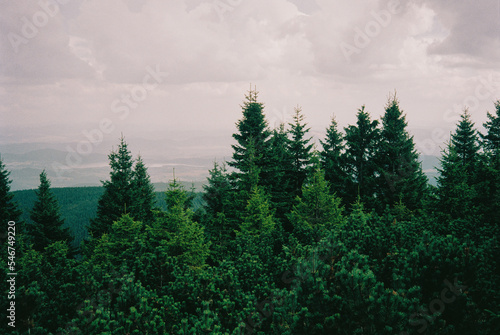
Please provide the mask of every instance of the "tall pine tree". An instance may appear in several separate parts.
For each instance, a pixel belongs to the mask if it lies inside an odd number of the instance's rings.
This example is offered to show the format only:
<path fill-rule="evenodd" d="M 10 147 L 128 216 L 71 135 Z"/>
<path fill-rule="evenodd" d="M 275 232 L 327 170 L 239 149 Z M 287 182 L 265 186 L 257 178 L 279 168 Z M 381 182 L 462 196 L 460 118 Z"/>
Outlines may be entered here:
<path fill-rule="evenodd" d="M 236 183 L 238 189 L 247 188 L 248 185 L 242 186 L 241 182 L 245 174 L 249 173 L 250 160 L 256 160 L 255 163 L 259 169 L 259 173 L 266 174 L 266 168 L 267 164 L 266 159 L 269 150 L 269 146 L 268 142 L 270 134 L 263 110 L 265 106 L 258 101 L 258 93 L 255 89 L 249 91 L 242 106 L 243 112 L 243 118 L 236 123 L 238 133 L 233 134 L 233 138 L 236 140 L 237 144 L 232 145 L 233 151 L 233 160 L 227 164 L 237 170 L 232 174 L 232 178 Z M 266 177 L 260 179 L 263 183 L 268 180 Z M 249 149 L 251 146 L 253 149 L 252 158 Z"/>
<path fill-rule="evenodd" d="M 21 212 L 18 207 L 17 203 L 13 200 L 14 196 L 10 191 L 10 185 L 12 181 L 9 179 L 10 171 L 7 171 L 3 162 L 0 156 L 0 213 L 1 227 L 2 231 L 0 234 L 0 241 L 3 245 L 7 238 L 8 224 L 9 221 L 13 221 L 17 224 L 20 223 Z M 20 225 L 17 226 L 19 229 Z"/>
<path fill-rule="evenodd" d="M 133 158 L 122 135 L 117 151 L 112 151 L 108 156 L 111 169 L 109 181 L 103 181 L 104 192 L 98 202 L 97 217 L 90 221 L 89 231 L 93 238 L 98 238 L 103 234 L 108 232 L 113 222 L 118 220 L 123 214 L 128 213 L 133 205 L 132 178 L 133 180 Z"/>
<path fill-rule="evenodd" d="M 375 156 L 380 136 L 380 132 L 378 128 L 378 120 L 371 121 L 370 116 L 365 110 L 364 104 L 358 111 L 356 125 L 349 125 L 345 130 L 346 150 L 344 154 L 344 159 L 346 166 L 346 170 L 348 177 L 345 202 L 352 204 L 358 200 L 364 203 L 367 208 L 373 208 L 374 204 L 374 196 L 376 189 L 376 166 L 373 160 Z"/>
<path fill-rule="evenodd" d="M 139 156 L 134 167 L 132 174 L 131 187 L 133 194 L 133 201 L 130 207 L 130 213 L 134 220 L 149 224 L 154 220 L 153 210 L 155 207 L 156 198 L 154 186 L 151 182 L 147 169 L 141 157 Z"/>
<path fill-rule="evenodd" d="M 48 179 L 45 170 L 40 175 L 40 184 L 35 193 L 37 197 L 33 206 L 30 217 L 32 222 L 28 227 L 28 234 L 30 237 L 33 245 L 33 249 L 37 251 L 42 251 L 51 244 L 57 241 L 66 241 L 70 246 L 73 239 L 69 232 L 69 229 L 64 227 L 64 219 L 61 218 L 59 205 L 57 200 L 50 189 L 50 182 Z"/>
<path fill-rule="evenodd" d="M 269 172 L 269 179 L 268 190 L 270 197 L 271 206 L 276 209 L 275 215 L 277 219 L 285 220 L 285 214 L 288 213 L 292 205 L 293 199 L 290 195 L 292 191 L 292 183 L 289 177 L 292 171 L 292 156 L 289 150 L 290 141 L 283 122 L 280 126 L 272 131 L 272 135 L 270 139 L 270 153 L 268 157 L 268 164 L 267 168 Z"/>
<path fill-rule="evenodd" d="M 346 191 L 345 189 L 347 176 L 345 170 L 345 165 L 343 152 L 344 148 L 344 139 L 342 134 L 338 130 L 338 126 L 334 116 L 332 117 L 330 126 L 327 129 L 325 139 L 320 141 L 323 149 L 320 153 L 321 166 L 325 175 L 325 180 L 329 183 L 331 191 L 335 193 L 339 197 L 343 199 Z"/>
<path fill-rule="evenodd" d="M 495 114 L 487 113 L 488 121 L 483 124 L 487 134 L 481 134 L 483 152 L 479 154 L 478 165 L 476 175 L 476 186 L 478 198 L 478 204 L 479 210 L 484 216 L 486 222 L 494 226 L 500 227 L 500 100 L 495 101 Z"/>
<path fill-rule="evenodd" d="M 427 198 L 427 179 L 423 173 L 418 157 L 413 139 L 406 130 L 407 124 L 405 116 L 399 107 L 399 102 L 394 94 L 389 100 L 385 108 L 385 113 L 382 119 L 382 124 L 381 137 L 378 150 L 375 159 L 378 169 L 377 203 L 379 211 L 383 211 L 388 206 L 392 207 L 399 203 L 403 204 L 410 210 L 422 209 L 423 204 L 423 200 Z"/>
<path fill-rule="evenodd" d="M 481 137 L 483 141 L 483 145 L 485 150 L 495 154 L 496 155 L 500 154 L 500 100 L 495 101 L 495 113 L 494 115 L 489 112 L 487 114 L 488 121 L 483 124 L 483 125 L 487 132 L 485 135 L 481 134 Z"/>
<path fill-rule="evenodd" d="M 436 210 L 444 215 L 443 219 L 472 219 L 477 211 L 474 204 L 476 196 L 474 171 L 477 162 L 479 149 L 478 142 L 478 136 L 473 123 L 470 118 L 467 108 L 462 115 L 455 131 L 452 135 L 448 146 L 444 151 L 441 160 L 441 168 L 438 170 L 440 174 L 437 179 L 437 206 Z"/>
<path fill-rule="evenodd" d="M 302 192 L 302 186 L 310 171 L 310 167 L 311 151 L 313 147 L 313 143 L 310 143 L 311 138 L 305 138 L 310 129 L 304 121 L 304 116 L 300 107 L 297 107 L 293 116 L 293 122 L 289 123 L 291 138 L 289 144 L 289 150 L 292 161 L 292 170 L 289 178 L 291 183 L 293 195 L 296 196 L 300 196 Z"/>

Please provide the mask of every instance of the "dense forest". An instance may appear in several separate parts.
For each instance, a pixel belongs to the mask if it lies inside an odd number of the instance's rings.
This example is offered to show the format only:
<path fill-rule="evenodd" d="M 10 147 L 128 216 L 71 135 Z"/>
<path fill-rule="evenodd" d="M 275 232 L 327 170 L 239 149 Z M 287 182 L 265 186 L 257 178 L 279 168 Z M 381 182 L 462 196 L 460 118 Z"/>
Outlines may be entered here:
<path fill-rule="evenodd" d="M 95 217 L 97 209 L 97 204 L 104 191 L 103 187 L 63 187 L 61 188 L 53 188 L 52 191 L 60 207 L 61 218 L 65 220 L 64 226 L 68 228 L 73 238 L 72 246 L 76 248 L 80 245 L 82 241 L 89 238 L 87 227 L 91 218 Z M 18 207 L 22 211 L 21 221 L 30 223 L 30 212 L 37 198 L 35 190 L 21 190 L 12 192 L 14 196 L 13 200 L 17 203 Z M 195 210 L 201 208 L 203 203 L 202 194 L 193 189 L 193 183 L 181 182 L 194 196 L 192 209 Z M 164 199 L 165 195 L 165 191 L 155 191 L 156 200 L 155 204 L 159 209 L 168 210 Z M 164 183 L 158 183 L 154 185 L 156 190 L 161 189 L 166 190 Z"/>
<path fill-rule="evenodd" d="M 72 218 L 63 216 L 59 199 L 64 198 L 51 188 L 45 171 L 41 171 L 39 188 L 34 192 L 29 211 L 23 215 L 10 189 L 9 172 L 0 160 L 0 215 L 2 222 L 3 259 L 0 307 L 3 317 L 1 334 L 441 334 L 500 334 L 499 246 L 500 202 L 500 101 L 496 102 L 482 133 L 477 130 L 466 108 L 442 153 L 436 187 L 431 185 L 424 175 L 412 135 L 408 133 L 405 115 L 395 94 L 388 99 L 382 119 L 374 120 L 363 105 L 358 111 L 356 124 L 341 129 L 333 116 L 316 148 L 301 108 L 296 108 L 291 122 L 271 130 L 265 119 L 264 106 L 255 90 L 250 90 L 243 101 L 241 118 L 236 124 L 232 160 L 214 163 L 200 199 L 174 178 L 159 203 L 142 157 L 134 158 L 122 136 L 116 149 L 109 154 L 110 176 L 99 189 L 87 188 L 89 199 L 96 199 L 91 192 L 100 192 L 95 203 L 86 202 L 90 212 L 85 230 L 70 230 Z"/>

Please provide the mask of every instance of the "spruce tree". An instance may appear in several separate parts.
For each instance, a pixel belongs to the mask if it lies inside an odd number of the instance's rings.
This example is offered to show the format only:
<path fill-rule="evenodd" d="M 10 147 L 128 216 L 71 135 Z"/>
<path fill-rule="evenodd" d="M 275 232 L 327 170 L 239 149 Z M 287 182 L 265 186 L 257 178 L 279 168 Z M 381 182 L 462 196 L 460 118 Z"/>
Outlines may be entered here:
<path fill-rule="evenodd" d="M 474 174 L 474 169 L 477 161 L 479 149 L 479 141 L 478 134 L 474 127 L 474 123 L 472 122 L 470 113 L 465 109 L 455 132 L 451 137 L 451 144 L 459 158 L 460 164 L 470 178 L 472 178 Z"/>
<path fill-rule="evenodd" d="M 250 191 L 249 198 L 244 213 L 243 221 L 241 225 L 241 233 L 252 236 L 259 236 L 262 234 L 270 234 L 275 228 L 274 214 L 269 205 L 268 197 L 262 187 L 254 185 Z"/>
<path fill-rule="evenodd" d="M 475 216 L 476 210 L 474 203 L 476 197 L 474 171 L 478 157 L 478 137 L 469 113 L 465 109 L 455 131 L 451 136 L 451 139 L 443 153 L 441 160 L 441 166 L 437 180 L 437 211 L 445 215 L 445 218 L 458 219 L 470 219 Z"/>
<path fill-rule="evenodd" d="M 313 147 L 313 143 L 309 144 L 312 138 L 305 138 L 310 129 L 304 121 L 304 115 L 303 115 L 300 107 L 295 108 L 295 113 L 293 117 L 293 122 L 289 123 L 291 139 L 290 138 L 289 149 L 292 161 L 292 170 L 290 176 L 289 176 L 292 188 L 293 196 L 301 195 L 302 190 L 302 186 L 310 170 L 311 151 Z"/>
<path fill-rule="evenodd" d="M 73 239 L 69 232 L 69 228 L 64 228 L 64 219 L 61 218 L 59 205 L 57 200 L 50 189 L 50 183 L 44 170 L 40 175 L 40 184 L 35 193 L 37 197 L 33 206 L 30 217 L 32 221 L 31 225 L 28 226 L 28 233 L 31 239 L 33 245 L 33 249 L 37 251 L 42 251 L 51 244 L 57 241 L 66 241 L 70 246 Z"/>
<path fill-rule="evenodd" d="M 481 134 L 480 135 L 483 141 L 484 150 L 493 153 L 496 155 L 500 154 L 500 100 L 495 101 L 495 115 L 494 115 L 487 111 L 487 115 L 488 121 L 483 124 L 484 128 L 488 131 L 485 135 Z"/>
<path fill-rule="evenodd" d="M 379 211 L 383 211 L 387 206 L 394 207 L 397 203 L 402 203 L 410 210 L 422 209 L 423 201 L 427 196 L 427 180 L 421 168 L 413 139 L 406 130 L 407 124 L 405 116 L 399 107 L 399 103 L 395 94 L 388 102 L 385 108 L 385 113 L 382 119 L 382 125 L 381 136 L 375 160 L 378 174 L 377 201 Z"/>
<path fill-rule="evenodd" d="M 133 209 L 133 194 L 132 190 L 133 168 L 133 159 L 125 141 L 122 135 L 117 151 L 112 151 L 108 156 L 111 169 L 110 176 L 110 180 L 102 182 L 104 188 L 104 192 L 98 202 L 97 217 L 91 220 L 89 228 L 89 232 L 93 238 L 98 238 L 104 233 L 108 232 L 113 222 L 118 220 L 124 214 L 130 212 L 131 206 Z"/>
<path fill-rule="evenodd" d="M 320 153 L 321 167 L 325 175 L 325 180 L 329 183 L 331 191 L 335 193 L 339 197 L 343 199 L 345 196 L 346 178 L 345 165 L 343 152 L 344 150 L 344 139 L 342 134 L 338 130 L 338 126 L 334 116 L 332 117 L 330 126 L 326 129 L 326 136 L 324 140 L 320 140 L 323 149 Z"/>
<path fill-rule="evenodd" d="M 10 185 L 12 181 L 9 179 L 10 171 L 7 171 L 3 162 L 0 156 L 0 211 L 1 227 L 2 231 L 0 234 L 2 243 L 6 241 L 8 228 L 8 221 L 14 221 L 19 229 L 20 225 L 17 225 L 20 221 L 21 212 L 18 207 L 16 202 L 13 200 L 14 196 L 10 191 Z"/>
<path fill-rule="evenodd" d="M 270 134 L 263 110 L 265 105 L 258 101 L 258 93 L 255 89 L 249 91 L 248 95 L 245 96 L 245 100 L 242 107 L 243 111 L 243 118 L 236 123 L 238 133 L 233 134 L 233 138 L 236 140 L 237 144 L 232 145 L 233 151 L 233 160 L 227 164 L 237 170 L 232 173 L 232 178 L 236 183 L 238 189 L 242 188 L 240 182 L 249 171 L 249 159 L 253 159 L 257 158 L 255 165 L 260 169 L 259 173 L 266 173 L 266 159 L 269 147 L 268 142 Z M 250 157 L 249 152 L 251 146 L 254 151 L 254 157 Z M 265 177 L 263 182 L 261 178 L 262 183 L 268 180 Z"/>
<path fill-rule="evenodd" d="M 168 255 L 175 256 L 181 261 L 193 267 L 200 267 L 204 265 L 206 259 L 209 255 L 210 242 L 206 241 L 204 229 L 198 222 L 193 221 L 193 213 L 189 206 L 190 197 L 183 187 L 174 179 L 170 184 L 166 194 L 167 212 L 155 222 L 154 227 L 158 225 L 160 229 L 165 229 L 167 233 L 167 239 L 164 243 L 165 251 Z"/>
<path fill-rule="evenodd" d="M 302 196 L 297 198 L 289 217 L 292 224 L 294 234 L 299 237 L 302 242 L 310 243 L 315 240 L 321 238 L 325 231 L 330 230 L 336 225 L 340 224 L 342 220 L 342 213 L 341 200 L 330 193 L 329 185 L 325 178 L 323 171 L 317 166 L 314 172 L 303 186 Z"/>
<path fill-rule="evenodd" d="M 149 224 L 154 220 L 153 210 L 155 207 L 156 198 L 154 186 L 151 182 L 147 169 L 141 157 L 139 156 L 132 172 L 131 189 L 133 193 L 133 201 L 130 207 L 130 213 L 134 220 Z"/>
<path fill-rule="evenodd" d="M 495 226 L 500 226 L 500 100 L 495 101 L 495 114 L 487 113 L 488 121 L 483 124 L 487 134 L 480 134 L 482 141 L 482 146 L 483 152 L 479 154 L 475 180 L 478 198 L 477 200 L 479 209 L 479 212 L 483 214 L 485 223 Z"/>
<path fill-rule="evenodd" d="M 272 135 L 269 142 L 270 144 L 270 153 L 268 157 L 268 164 L 267 168 L 269 172 L 269 177 L 268 192 L 270 196 L 270 202 L 272 207 L 276 209 L 276 219 L 285 220 L 285 214 L 288 213 L 292 205 L 293 199 L 290 195 L 292 191 L 292 184 L 289 178 L 292 172 L 292 157 L 289 150 L 290 141 L 283 122 L 280 126 L 272 131 Z"/>
<path fill-rule="evenodd" d="M 346 166 L 346 170 L 348 177 L 345 202 L 352 204 L 357 200 L 365 204 L 367 208 L 373 208 L 374 204 L 374 196 L 376 189 L 376 166 L 373 160 L 375 156 L 380 136 L 380 132 L 378 128 L 378 120 L 371 121 L 370 116 L 365 110 L 365 105 L 358 110 L 356 125 L 350 125 L 344 129 L 345 131 L 346 149 L 344 155 L 344 159 Z"/>
<path fill-rule="evenodd" d="M 225 255 L 225 249 L 228 243 L 234 235 L 233 233 L 239 224 L 238 216 L 236 213 L 237 209 L 233 201 L 236 193 L 231 184 L 225 163 L 220 164 L 214 161 L 214 167 L 209 172 L 209 176 L 207 179 L 207 184 L 203 185 L 204 192 L 202 197 L 205 203 L 204 208 L 206 213 L 203 217 L 203 223 L 207 234 L 213 242 L 213 249 L 212 257 L 216 259 L 223 259 Z"/>
<path fill-rule="evenodd" d="M 219 213 L 225 213 L 229 208 L 232 197 L 230 196 L 233 190 L 229 179 L 229 175 L 225 163 L 220 164 L 215 161 L 213 169 L 209 170 L 209 175 L 207 178 L 207 184 L 203 185 L 204 192 L 202 197 L 205 203 L 205 209 L 208 215 L 215 218 Z"/>

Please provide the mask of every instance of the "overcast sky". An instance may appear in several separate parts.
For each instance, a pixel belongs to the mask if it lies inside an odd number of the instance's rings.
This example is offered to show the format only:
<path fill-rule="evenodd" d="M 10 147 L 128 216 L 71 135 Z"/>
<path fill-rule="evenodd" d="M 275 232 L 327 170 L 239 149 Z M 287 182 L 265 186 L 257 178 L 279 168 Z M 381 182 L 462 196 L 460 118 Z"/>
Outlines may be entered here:
<path fill-rule="evenodd" d="M 0 0 L 0 144 L 19 142 L 74 143 L 85 140 L 85 131 L 99 138 L 97 131 L 116 142 L 121 131 L 128 138 L 160 139 L 181 135 L 231 136 L 241 115 L 240 105 L 250 84 L 256 85 L 270 125 L 289 120 L 295 106 L 300 105 L 314 134 L 321 137 L 333 114 L 342 128 L 355 122 L 355 113 L 364 103 L 374 119 L 381 116 L 389 95 L 396 91 L 421 153 L 432 153 L 455 126 L 459 112 L 467 106 L 479 127 L 485 120 L 487 110 L 492 111 L 494 101 L 500 98 L 500 0 L 465 1 L 423 0 L 406 1 L 258 0 L 161 0 L 54 1 Z"/>

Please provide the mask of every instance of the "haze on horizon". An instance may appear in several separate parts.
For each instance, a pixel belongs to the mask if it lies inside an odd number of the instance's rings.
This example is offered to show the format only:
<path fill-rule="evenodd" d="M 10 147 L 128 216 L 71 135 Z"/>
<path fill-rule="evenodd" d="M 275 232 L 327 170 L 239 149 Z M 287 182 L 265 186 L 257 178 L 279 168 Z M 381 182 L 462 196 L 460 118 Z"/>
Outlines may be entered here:
<path fill-rule="evenodd" d="M 168 180 L 166 164 L 185 164 L 190 170 L 185 174 L 187 179 L 203 178 L 214 159 L 229 159 L 235 123 L 241 116 L 241 104 L 250 84 L 257 85 L 270 127 L 290 121 L 294 107 L 300 104 L 315 138 L 321 138 L 333 114 L 341 128 L 354 123 L 357 110 L 364 104 L 374 119 L 381 117 L 388 96 L 396 91 L 419 151 L 425 155 L 438 155 L 464 108 L 468 108 L 479 130 L 500 94 L 500 1 L 457 2 L 421 0 L 405 1 L 394 0 L 335 2 L 324 0 L 201 0 L 165 1 L 153 0 L 69 1 L 65 0 L 13 1 L 0 0 L 0 153 L 10 158 L 5 165 L 14 172 L 27 167 L 16 160 L 22 155 L 39 149 L 46 157 L 30 167 L 33 175 L 28 184 L 36 188 L 37 169 L 53 170 L 52 153 L 62 165 L 70 147 L 76 151 L 79 144 L 94 139 L 78 166 L 88 168 L 98 164 L 99 172 L 81 183 L 96 184 L 105 172 L 106 155 L 124 133 L 134 155 L 141 154 L 152 171 L 153 181 Z M 72 177 L 52 175 L 55 186 L 71 186 L 78 177 L 75 167 Z"/>

